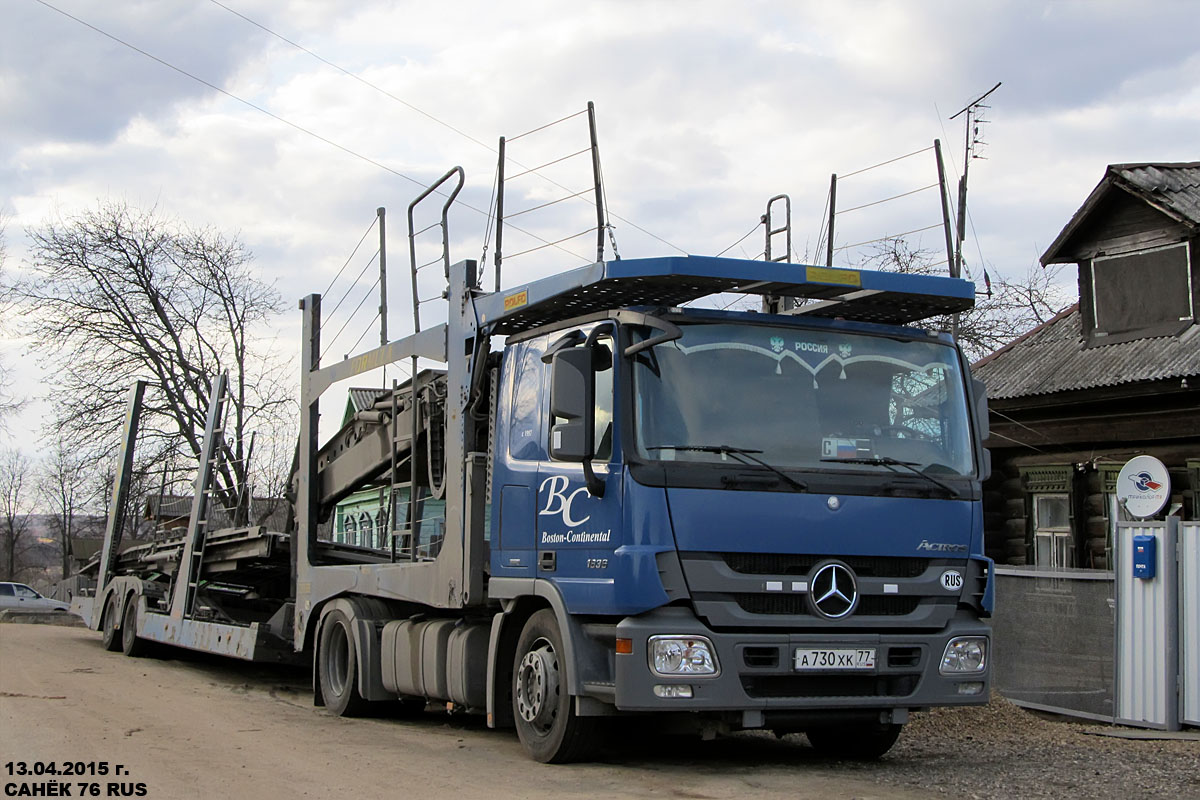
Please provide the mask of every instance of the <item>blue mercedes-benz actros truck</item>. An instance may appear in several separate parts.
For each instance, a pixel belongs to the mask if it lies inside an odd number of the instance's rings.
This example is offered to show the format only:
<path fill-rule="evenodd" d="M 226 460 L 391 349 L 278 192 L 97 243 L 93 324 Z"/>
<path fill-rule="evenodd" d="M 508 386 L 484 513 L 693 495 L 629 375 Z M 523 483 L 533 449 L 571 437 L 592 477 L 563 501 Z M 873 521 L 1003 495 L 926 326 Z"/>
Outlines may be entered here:
<path fill-rule="evenodd" d="M 886 752 L 913 710 L 988 701 L 993 583 L 983 541 L 980 483 L 988 473 L 985 396 L 952 338 L 919 322 L 971 308 L 974 286 L 958 279 L 704 257 L 671 257 L 604 261 L 502 291 L 480 289 L 474 261 L 448 266 L 447 321 L 357 356 L 322 365 L 320 296 L 303 299 L 302 419 L 292 530 L 207 531 L 202 503 L 211 468 L 201 464 L 191 526 L 175 551 L 106 553 L 93 622 L 113 648 L 153 640 L 255 660 L 292 657 L 311 661 L 315 701 L 337 714 L 355 714 L 371 701 L 486 713 L 489 726 L 514 728 L 533 759 L 549 762 L 586 758 L 602 745 L 613 718 L 659 716 L 709 734 L 747 729 L 801 732 L 820 750 L 867 758 Z M 332 441 L 316 442 L 320 395 L 332 384 L 404 358 L 413 376 L 354 411 Z M 382 499 L 371 537 L 329 535 L 348 496 L 368 488 Z M 714 294 L 797 298 L 785 314 L 714 310 L 688 305 Z M 215 391 L 208 438 L 219 437 L 221 391 Z"/>

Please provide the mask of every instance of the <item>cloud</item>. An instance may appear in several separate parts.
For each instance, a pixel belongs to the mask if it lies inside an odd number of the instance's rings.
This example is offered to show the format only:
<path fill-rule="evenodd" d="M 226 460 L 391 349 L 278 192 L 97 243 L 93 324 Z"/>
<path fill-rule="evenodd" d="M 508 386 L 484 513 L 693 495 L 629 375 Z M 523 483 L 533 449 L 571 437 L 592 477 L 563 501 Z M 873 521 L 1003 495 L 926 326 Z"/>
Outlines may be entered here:
<path fill-rule="evenodd" d="M 293 123 L 282 123 L 170 70 L 34 2 L 10 4 L 0 36 L 0 210 L 9 213 L 9 265 L 20 266 L 23 226 L 37 225 L 56 208 L 71 213 L 108 196 L 160 207 L 188 222 L 236 233 L 256 253 L 256 263 L 290 298 L 325 289 L 381 206 L 388 207 L 391 330 L 409 330 L 405 209 L 420 188 L 457 163 L 467 170 L 467 185 L 450 215 L 453 259 L 481 256 L 488 210 L 499 135 L 512 137 L 595 103 L 607 197 L 622 255 L 715 254 L 752 230 L 771 195 L 791 195 L 795 249 L 817 260 L 831 173 L 839 173 L 837 246 L 938 223 L 942 216 L 936 192 L 926 191 L 851 212 L 847 209 L 918 189 L 937 180 L 931 151 L 851 176 L 850 172 L 943 142 L 952 185 L 962 167 L 962 121 L 946 118 L 1000 80 L 985 130 L 987 158 L 970 167 L 968 264 L 1019 277 L 1077 209 L 1110 162 L 1194 159 L 1200 119 L 1200 55 L 1192 3 L 830 3 L 614 2 L 566 6 L 550 0 L 438 6 L 414 2 L 356 5 L 230 0 L 229 5 L 421 110 L 393 100 L 211 3 L 95 3 L 55 0 L 63 9 Z M 570 267 L 595 251 L 590 237 L 524 256 L 511 257 L 539 240 L 506 230 L 506 285 Z M 587 130 L 579 118 L 511 143 L 510 156 L 531 167 L 586 147 Z M 590 225 L 590 206 L 566 201 L 513 222 L 549 241 Z M 506 203 L 511 212 L 550 201 L 568 191 L 532 177 L 511 183 Z M 554 179 L 573 192 L 587 187 L 591 173 L 585 156 L 552 168 Z M 763 248 L 758 230 L 729 254 L 752 256 Z M 920 235 L 919 245 L 940 252 L 945 243 L 938 228 Z M 367 327 L 373 303 L 369 301 L 347 330 Z M 375 248 L 346 268 L 358 274 Z M 846 249 L 835 263 L 851 263 L 859 251 Z"/>

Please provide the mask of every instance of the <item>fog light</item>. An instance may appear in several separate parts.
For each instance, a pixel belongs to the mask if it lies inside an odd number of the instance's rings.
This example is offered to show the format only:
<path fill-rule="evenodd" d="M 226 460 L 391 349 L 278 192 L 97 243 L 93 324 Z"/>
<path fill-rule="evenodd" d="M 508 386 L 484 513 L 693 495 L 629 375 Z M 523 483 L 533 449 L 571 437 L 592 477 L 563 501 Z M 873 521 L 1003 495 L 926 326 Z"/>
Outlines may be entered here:
<path fill-rule="evenodd" d="M 979 695 L 983 690 L 984 686 L 984 682 L 965 682 L 958 684 L 957 691 L 959 695 Z"/>
<path fill-rule="evenodd" d="M 693 688 L 689 685 L 654 685 L 654 692 L 658 697 L 665 698 L 693 698 Z"/>
<path fill-rule="evenodd" d="M 987 637 L 958 637 L 949 641 L 944 652 L 940 666 L 940 671 L 942 675 L 984 672 L 986 665 Z"/>
<path fill-rule="evenodd" d="M 705 637 L 681 636 L 654 636 L 649 639 L 648 650 L 649 666 L 655 674 L 666 676 L 683 675 L 717 675 L 719 669 L 712 644 Z"/>

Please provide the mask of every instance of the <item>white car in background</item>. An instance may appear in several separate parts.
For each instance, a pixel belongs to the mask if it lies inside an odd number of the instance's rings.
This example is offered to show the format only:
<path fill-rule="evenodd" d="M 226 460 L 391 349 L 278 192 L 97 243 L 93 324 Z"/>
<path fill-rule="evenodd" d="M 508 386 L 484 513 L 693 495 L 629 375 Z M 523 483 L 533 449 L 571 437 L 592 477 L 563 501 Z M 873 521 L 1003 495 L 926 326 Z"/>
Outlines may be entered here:
<path fill-rule="evenodd" d="M 10 582 L 0 582 L 0 611 L 12 609 L 16 610 L 46 612 L 69 611 L 69 605 L 59 601 L 44 597 L 27 585 Z"/>

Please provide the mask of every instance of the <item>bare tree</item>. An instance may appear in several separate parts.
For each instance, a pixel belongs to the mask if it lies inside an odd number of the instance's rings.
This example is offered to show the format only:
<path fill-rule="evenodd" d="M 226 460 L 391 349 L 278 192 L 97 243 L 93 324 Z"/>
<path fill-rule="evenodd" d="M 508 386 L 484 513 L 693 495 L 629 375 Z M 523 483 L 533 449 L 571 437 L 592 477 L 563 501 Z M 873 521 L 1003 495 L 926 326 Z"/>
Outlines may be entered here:
<path fill-rule="evenodd" d="M 68 219 L 57 218 L 30 232 L 32 279 L 17 285 L 17 297 L 30 307 L 23 324 L 37 351 L 52 364 L 57 383 L 54 423 L 71 447 L 90 450 L 97 460 L 110 455 L 122 427 L 127 389 L 137 377 L 151 380 L 142 420 L 142 446 L 149 446 L 158 461 L 191 465 L 200 453 L 208 405 L 219 371 L 228 371 L 230 379 L 223 451 L 215 477 L 218 500 L 229 509 L 235 507 L 251 481 L 246 458 L 251 432 L 273 433 L 285 428 L 295 409 L 284 362 L 260 335 L 283 308 L 278 291 L 252 274 L 250 252 L 237 240 L 208 229 L 197 230 L 161 216 L 156 210 L 143 211 L 110 201 Z"/>
<path fill-rule="evenodd" d="M 6 219 L 0 214 L 0 330 L 2 330 L 4 321 L 8 319 L 12 303 L 13 288 L 8 282 L 5 272 L 6 268 L 7 254 L 5 237 L 6 225 Z M 8 417 L 19 409 L 23 403 L 21 399 L 11 394 L 10 389 L 12 385 L 10 368 L 0 360 L 0 430 L 4 430 Z"/>
<path fill-rule="evenodd" d="M 957 336 L 960 345 L 970 360 L 974 361 L 1003 346 L 1034 327 L 1045 322 L 1074 302 L 1056 283 L 1060 267 L 1056 265 L 1046 268 L 1035 264 L 1030 266 L 1025 275 L 1016 279 L 998 279 L 984 295 L 977 284 L 977 301 L 974 308 L 960 315 Z M 912 274 L 938 275 L 938 269 L 933 266 L 935 256 L 932 250 L 911 247 L 904 239 L 892 238 L 876 244 L 872 253 L 860 264 L 861 268 Z M 944 329 L 950 329 L 950 318 L 937 318 L 933 324 Z"/>
<path fill-rule="evenodd" d="M 31 488 L 28 484 L 31 476 L 32 465 L 30 459 L 18 450 L 8 449 L 0 452 L 0 574 L 8 581 L 16 580 L 22 568 L 22 558 L 31 546 L 30 536 Z"/>
<path fill-rule="evenodd" d="M 78 451 L 66 444 L 61 437 L 56 440 L 50 453 L 45 457 L 39 479 L 39 494 L 44 507 L 53 515 L 52 527 L 59 538 L 62 573 L 64 578 L 70 574 L 74 540 L 77 530 L 77 520 L 91 494 L 88 484 L 89 472 L 88 464 Z"/>

